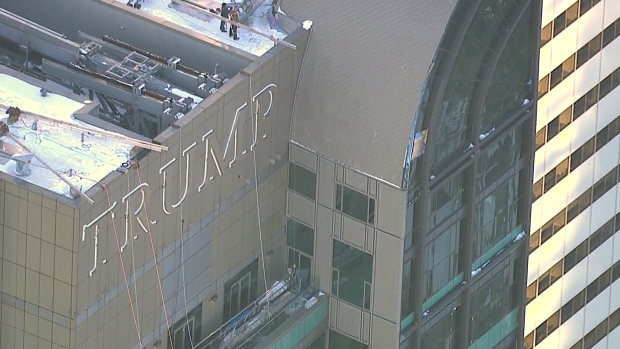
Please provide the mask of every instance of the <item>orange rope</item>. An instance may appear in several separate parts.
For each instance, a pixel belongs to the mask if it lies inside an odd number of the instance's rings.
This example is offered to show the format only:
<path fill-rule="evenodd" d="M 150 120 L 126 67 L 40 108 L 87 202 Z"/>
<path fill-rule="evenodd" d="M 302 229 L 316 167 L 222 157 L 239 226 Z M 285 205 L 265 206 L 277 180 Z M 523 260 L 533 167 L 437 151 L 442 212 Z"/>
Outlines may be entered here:
<path fill-rule="evenodd" d="M 166 309 L 161 280 L 153 241 L 150 224 L 150 220 L 148 214 L 147 205 L 145 205 L 145 212 L 147 224 L 147 228 L 149 235 L 152 251 L 154 259 L 154 263 L 157 276 L 164 314 L 166 321 L 167 330 L 169 341 L 170 341 L 171 349 L 174 349 L 168 318 L 167 310 Z M 139 163 L 134 162 L 134 166 L 135 166 L 140 184 L 142 184 L 139 168 Z"/>
<path fill-rule="evenodd" d="M 133 301 L 130 293 L 127 276 L 125 270 L 124 263 L 121 252 L 118 234 L 112 212 L 110 212 L 112 223 L 113 229 L 115 234 L 116 242 L 124 278 L 125 283 L 129 300 L 131 310 L 135 326 L 137 334 L 140 347 L 141 348 L 143 347 L 139 329 L 136 316 L 134 309 Z M 111 201 L 109 195 L 108 189 L 106 184 L 102 184 L 102 186 L 105 190 L 109 206 L 111 205 Z"/>

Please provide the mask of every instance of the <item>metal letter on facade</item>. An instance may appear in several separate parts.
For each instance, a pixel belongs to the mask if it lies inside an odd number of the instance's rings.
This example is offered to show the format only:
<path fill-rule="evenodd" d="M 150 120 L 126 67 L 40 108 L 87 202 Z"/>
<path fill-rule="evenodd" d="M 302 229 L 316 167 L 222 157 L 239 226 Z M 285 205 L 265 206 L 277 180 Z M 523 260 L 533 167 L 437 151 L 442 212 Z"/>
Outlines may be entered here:
<path fill-rule="evenodd" d="M 90 271 L 89 276 L 93 275 L 97 267 L 98 249 L 98 234 L 99 228 L 97 222 L 103 218 L 103 217 L 109 213 L 111 213 L 111 218 L 114 219 L 114 213 L 112 212 L 115 207 L 117 203 L 116 200 L 109 208 L 91 222 L 83 226 L 82 233 L 82 242 L 86 241 L 85 240 L 86 230 L 94 225 L 95 225 L 94 244 L 95 242 L 94 249 L 94 260 L 93 267 Z"/>

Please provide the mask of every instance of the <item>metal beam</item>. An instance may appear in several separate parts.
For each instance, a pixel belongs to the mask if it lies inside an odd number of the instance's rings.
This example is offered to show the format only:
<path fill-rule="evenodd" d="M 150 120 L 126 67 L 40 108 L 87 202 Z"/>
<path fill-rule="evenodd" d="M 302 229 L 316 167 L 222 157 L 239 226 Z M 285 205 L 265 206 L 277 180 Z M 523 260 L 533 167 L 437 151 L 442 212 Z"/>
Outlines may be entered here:
<path fill-rule="evenodd" d="M 103 138 L 116 140 L 124 143 L 159 152 L 168 150 L 167 146 L 152 143 L 132 138 L 108 131 L 82 126 L 72 123 L 54 119 L 46 116 L 22 110 L 21 113 L 35 118 L 42 122 L 61 126 L 66 129 L 78 131 L 87 132 L 95 136 Z M 0 108 L 7 109 L 10 107 L 0 103 Z"/>

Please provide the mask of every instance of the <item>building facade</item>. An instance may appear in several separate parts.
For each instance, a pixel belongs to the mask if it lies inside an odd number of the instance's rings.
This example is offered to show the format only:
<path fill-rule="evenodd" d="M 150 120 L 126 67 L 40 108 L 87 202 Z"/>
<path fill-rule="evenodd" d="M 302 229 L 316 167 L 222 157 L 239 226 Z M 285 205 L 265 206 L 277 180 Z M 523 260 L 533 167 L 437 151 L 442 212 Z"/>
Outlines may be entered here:
<path fill-rule="evenodd" d="M 527 242 L 530 218 L 540 18 L 540 2 L 528 0 L 495 0 L 387 1 L 388 19 L 351 0 L 339 4 L 343 10 L 334 11 L 333 2 L 286 0 L 281 7 L 291 21 L 313 20 L 312 30 L 299 28 L 286 38 L 298 49 L 277 46 L 259 58 L 220 45 L 187 30 L 111 1 L 75 0 L 66 9 L 71 22 L 48 16 L 61 1 L 50 1 L 38 8 L 10 0 L 5 8 L 71 37 L 79 30 L 118 38 L 165 57 L 175 55 L 197 69 L 209 70 L 216 58 L 234 76 L 224 86 L 154 140 L 169 147 L 168 153 L 139 152 L 128 171 L 115 171 L 89 192 L 96 205 L 59 197 L 6 176 L 0 177 L 2 200 L 2 294 L 0 346 L 7 348 L 223 348 L 221 339 L 241 327 L 240 316 L 286 275 L 293 275 L 301 290 L 313 290 L 315 303 L 291 301 L 266 327 L 256 328 L 241 348 L 384 348 L 465 349 L 522 348 Z M 29 227 L 30 217 L 41 218 L 42 226 Z M 50 252 L 58 262 L 49 270 Z M 400 24 L 390 29 L 389 20 Z"/>
<path fill-rule="evenodd" d="M 620 276 L 619 255 L 615 248 L 618 228 L 617 186 L 618 142 L 618 86 L 620 82 L 620 65 L 617 60 L 620 44 L 616 39 L 620 34 L 619 20 L 620 10 L 614 1 L 543 1 L 538 107 L 532 212 L 525 329 L 525 348 L 614 348 L 620 335 L 620 309 L 617 280 Z"/>

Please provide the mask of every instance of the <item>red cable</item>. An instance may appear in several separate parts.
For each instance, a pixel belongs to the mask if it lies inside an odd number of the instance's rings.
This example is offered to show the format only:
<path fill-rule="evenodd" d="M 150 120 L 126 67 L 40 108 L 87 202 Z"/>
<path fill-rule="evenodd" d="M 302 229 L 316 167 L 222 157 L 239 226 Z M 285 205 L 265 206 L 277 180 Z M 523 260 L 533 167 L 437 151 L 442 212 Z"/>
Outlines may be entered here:
<path fill-rule="evenodd" d="M 174 349 L 168 318 L 162 286 L 159 270 L 157 262 L 151 230 L 150 224 L 150 220 L 148 214 L 147 205 L 144 205 L 147 224 L 147 228 L 149 235 L 154 261 L 159 287 L 161 299 L 165 317 L 169 341 L 170 341 L 171 349 Z M 135 161 L 135 166 L 141 186 L 142 182 L 139 170 L 139 164 Z"/>
<path fill-rule="evenodd" d="M 133 302 L 130 292 L 129 288 L 128 281 L 125 270 L 124 263 L 121 252 L 119 240 L 118 235 L 113 216 L 111 217 L 113 228 L 115 234 L 116 242 L 124 278 L 128 296 L 131 310 L 136 330 L 140 347 L 143 348 L 136 316 L 134 309 Z M 102 184 L 102 186 L 105 190 L 109 207 L 111 204 L 108 190 L 106 184 Z M 111 216 L 114 213 L 110 212 Z"/>

